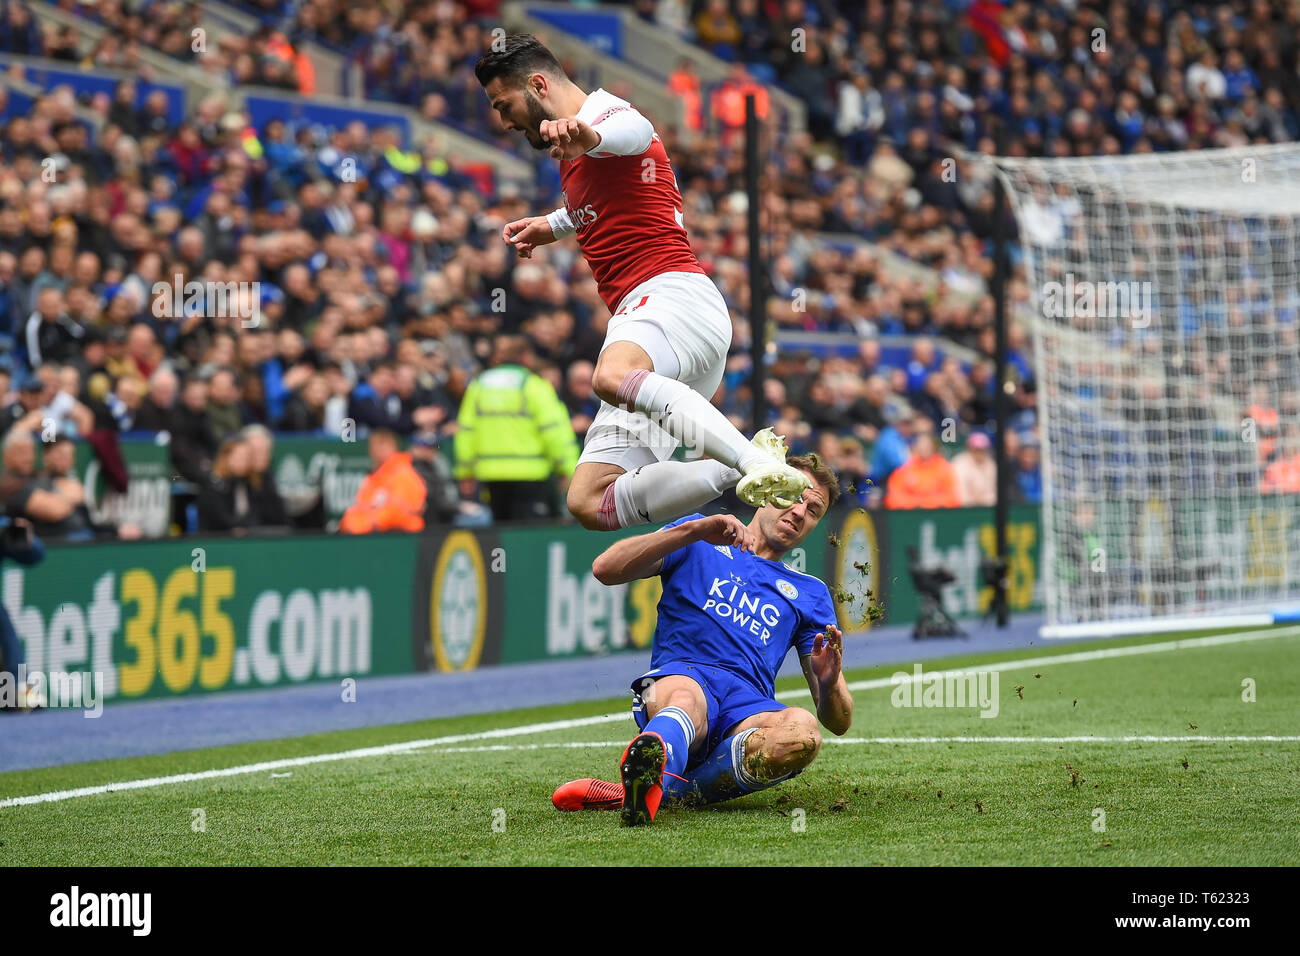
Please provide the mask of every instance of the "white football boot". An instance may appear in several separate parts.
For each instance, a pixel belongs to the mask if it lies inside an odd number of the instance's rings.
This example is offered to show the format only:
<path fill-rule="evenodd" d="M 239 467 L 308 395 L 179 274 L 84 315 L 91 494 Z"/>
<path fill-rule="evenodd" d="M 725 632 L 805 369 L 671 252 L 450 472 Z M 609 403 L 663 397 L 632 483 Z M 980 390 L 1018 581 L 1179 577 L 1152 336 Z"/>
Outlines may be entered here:
<path fill-rule="evenodd" d="M 752 444 L 767 454 L 773 460 L 760 463 L 749 470 L 736 486 L 737 496 L 746 503 L 757 508 L 771 503 L 781 508 L 791 507 L 802 498 L 803 491 L 812 484 L 804 473 L 785 464 L 787 449 L 783 437 L 775 435 L 771 428 L 765 428 L 755 435 Z"/>

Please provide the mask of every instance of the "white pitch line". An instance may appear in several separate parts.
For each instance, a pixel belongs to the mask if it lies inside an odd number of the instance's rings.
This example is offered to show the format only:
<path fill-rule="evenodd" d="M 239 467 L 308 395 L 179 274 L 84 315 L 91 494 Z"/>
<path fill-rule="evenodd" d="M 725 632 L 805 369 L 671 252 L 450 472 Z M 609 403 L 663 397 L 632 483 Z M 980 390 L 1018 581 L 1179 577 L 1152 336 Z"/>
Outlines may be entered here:
<path fill-rule="evenodd" d="M 81 797 L 174 784 L 265 772 L 334 761 L 398 754 L 431 746 L 544 732 L 628 719 L 625 713 L 510 727 L 480 732 L 422 739 L 331 753 L 261 762 L 253 764 L 99 785 L 0 800 L 0 808 L 38 803 L 55 802 Z"/>
<path fill-rule="evenodd" d="M 88 796 L 266 772 L 307 765 L 404 753 L 428 747 L 556 731 L 629 720 L 628 713 L 622 712 L 524 725 L 391 744 L 196 772 L 149 778 L 1 799 L 0 808 L 62 801 Z M 1125 647 L 1044 656 L 992 663 L 984 667 L 928 672 L 927 677 L 962 674 L 974 669 L 1001 671 L 1063 663 L 1073 663 L 1204 647 L 1219 646 L 1300 634 L 1300 626 L 1202 637 Z M 853 682 L 848 685 L 853 691 L 895 686 L 895 680 L 891 677 Z M 808 696 L 806 688 L 777 692 L 777 699 Z M 870 743 L 872 738 L 851 738 Z M 922 738 L 903 738 L 905 742 Z"/>
<path fill-rule="evenodd" d="M 978 736 L 838 738 L 832 737 L 824 738 L 824 742 L 839 744 L 909 744 L 984 743 L 1032 744 L 1037 743 L 1061 744 L 1066 743 L 1216 743 L 1247 742 L 1300 742 L 1300 735 L 1217 735 L 1195 736 L 1190 735 L 1172 736 L 1143 735 L 1105 736 L 1078 735 L 1053 737 L 1017 736 Z"/>
<path fill-rule="evenodd" d="M 1090 736 L 1080 735 L 1052 737 L 1020 736 L 868 737 L 823 737 L 823 742 L 836 745 L 869 744 L 883 745 L 906 744 L 947 744 L 964 743 L 981 744 L 1148 743 L 1300 742 L 1300 735 L 1254 735 L 1158 736 L 1154 735 Z M 550 749 L 582 749 L 624 747 L 626 740 L 607 740 L 603 741 L 561 742 L 515 745 L 502 744 L 473 747 L 458 747 L 438 748 L 436 754 L 455 753 L 486 753 L 534 751 Z"/>
<path fill-rule="evenodd" d="M 1267 639 L 1300 635 L 1300 626 L 1275 628 L 1138 645 L 1018 659 L 940 671 L 923 672 L 926 679 L 938 679 L 966 674 L 972 671 L 997 672 L 1059 664 L 1091 661 L 1198 648 L 1221 646 Z M 866 690 L 897 686 L 912 679 L 912 673 L 906 672 L 906 681 L 899 681 L 892 677 L 856 681 L 848 684 L 849 690 Z M 778 693 L 777 698 L 809 694 L 805 688 Z"/>

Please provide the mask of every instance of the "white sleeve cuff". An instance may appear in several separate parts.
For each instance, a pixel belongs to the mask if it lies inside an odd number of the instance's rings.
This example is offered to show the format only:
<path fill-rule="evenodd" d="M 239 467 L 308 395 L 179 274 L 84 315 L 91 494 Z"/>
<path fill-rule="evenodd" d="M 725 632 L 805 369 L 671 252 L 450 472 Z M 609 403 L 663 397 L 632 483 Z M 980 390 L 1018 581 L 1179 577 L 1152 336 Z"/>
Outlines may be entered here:
<path fill-rule="evenodd" d="M 555 237 L 559 239 L 574 233 L 576 229 L 565 208 L 560 207 L 546 217 Z"/>

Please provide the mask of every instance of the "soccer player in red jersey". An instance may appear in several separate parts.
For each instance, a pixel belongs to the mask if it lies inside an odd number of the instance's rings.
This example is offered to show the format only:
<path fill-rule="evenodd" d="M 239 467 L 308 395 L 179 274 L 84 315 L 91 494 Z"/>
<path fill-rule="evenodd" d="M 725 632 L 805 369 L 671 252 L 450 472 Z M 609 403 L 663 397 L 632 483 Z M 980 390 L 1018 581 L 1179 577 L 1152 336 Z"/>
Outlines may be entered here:
<path fill-rule="evenodd" d="M 603 530 L 670 521 L 696 511 L 734 485 L 740 498 L 757 508 L 771 502 L 788 508 L 810 484 L 803 473 L 784 464 L 784 442 L 765 428 L 750 443 L 710 401 L 722 380 L 732 329 L 728 307 L 692 252 L 683 220 L 682 201 L 664 148 L 651 123 L 630 104 L 600 88 L 589 94 L 570 81 L 552 53 L 531 35 L 506 35 L 475 64 L 477 77 L 507 129 L 522 132 L 531 144 L 560 162 L 564 205 L 549 214 L 505 224 L 502 237 L 525 259 L 538 247 L 574 233 L 612 316 L 593 377 L 593 389 L 602 400 L 569 487 L 567 506 L 586 528 Z M 709 457 L 691 462 L 669 461 L 679 441 Z"/>

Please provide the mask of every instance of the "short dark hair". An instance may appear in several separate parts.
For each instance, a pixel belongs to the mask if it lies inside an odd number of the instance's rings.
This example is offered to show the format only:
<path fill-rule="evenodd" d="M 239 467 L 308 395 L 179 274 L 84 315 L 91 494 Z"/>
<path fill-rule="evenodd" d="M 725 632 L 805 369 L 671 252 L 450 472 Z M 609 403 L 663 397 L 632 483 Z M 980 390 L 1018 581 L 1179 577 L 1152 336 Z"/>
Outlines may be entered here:
<path fill-rule="evenodd" d="M 822 457 L 815 453 L 805 455 L 791 456 L 785 461 L 788 465 L 798 470 L 808 472 L 825 490 L 827 498 L 827 512 L 834 505 L 840 496 L 839 478 L 836 472 Z"/>
<path fill-rule="evenodd" d="M 492 49 L 478 60 L 475 67 L 475 76 L 484 88 L 495 79 L 501 78 L 510 86 L 522 85 L 529 75 L 540 72 L 558 78 L 566 78 L 564 69 L 551 51 L 531 34 L 512 34 L 493 42 Z"/>

